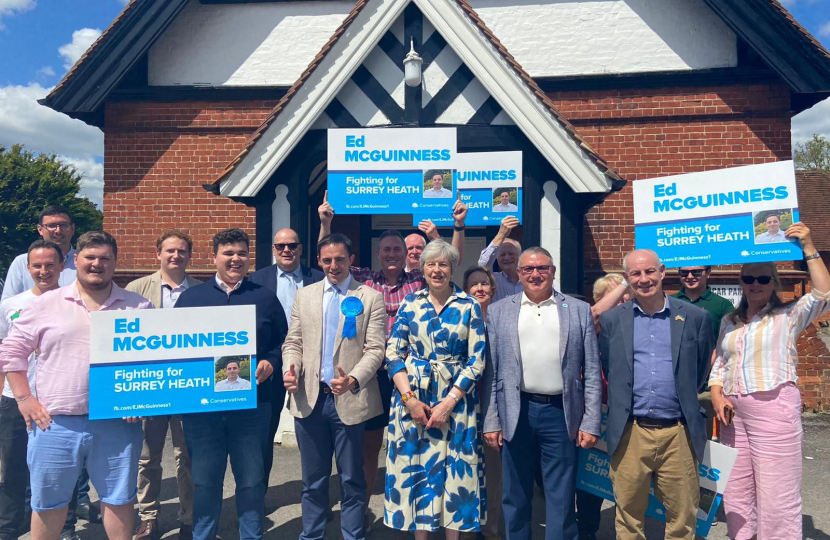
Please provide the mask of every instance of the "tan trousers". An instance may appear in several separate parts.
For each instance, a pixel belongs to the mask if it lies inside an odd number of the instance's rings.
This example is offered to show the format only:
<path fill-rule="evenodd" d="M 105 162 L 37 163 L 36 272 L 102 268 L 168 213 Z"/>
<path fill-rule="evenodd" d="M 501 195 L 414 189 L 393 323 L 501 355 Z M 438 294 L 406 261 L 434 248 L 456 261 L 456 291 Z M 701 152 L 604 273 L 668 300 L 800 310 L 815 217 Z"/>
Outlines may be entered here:
<path fill-rule="evenodd" d="M 611 460 L 610 476 L 616 501 L 616 530 L 618 540 L 646 540 L 644 522 L 652 477 L 656 497 L 666 508 L 665 540 L 694 540 L 699 496 L 698 466 L 685 425 L 680 424 L 662 429 L 648 429 L 630 422 L 625 429 L 619 445 Z"/>
<path fill-rule="evenodd" d="M 142 521 L 158 519 L 160 504 L 159 498 L 162 480 L 162 470 L 161 461 L 169 424 L 177 470 L 177 477 L 180 506 L 178 517 L 182 524 L 192 525 L 193 490 L 190 459 L 186 446 L 180 415 L 151 417 L 145 418 L 143 422 L 144 434 L 144 442 L 139 462 L 138 481 L 138 490 L 139 516 Z"/>

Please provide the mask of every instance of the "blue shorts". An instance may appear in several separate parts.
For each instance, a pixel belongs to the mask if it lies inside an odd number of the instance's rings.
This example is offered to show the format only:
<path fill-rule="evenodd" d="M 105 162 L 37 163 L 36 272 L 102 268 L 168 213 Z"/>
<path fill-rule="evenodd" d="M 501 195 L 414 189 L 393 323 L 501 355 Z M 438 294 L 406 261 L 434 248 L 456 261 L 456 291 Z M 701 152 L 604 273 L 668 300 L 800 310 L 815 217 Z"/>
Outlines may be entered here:
<path fill-rule="evenodd" d="M 32 510 L 38 512 L 60 508 L 68 505 L 82 468 L 87 468 L 90 479 L 102 502 L 112 505 L 130 504 L 136 496 L 138 464 L 143 442 L 143 431 L 140 423 L 131 424 L 122 419 L 90 421 L 86 415 L 52 415 L 52 424 L 45 432 L 37 428 L 29 433 L 27 458 L 30 474 Z"/>

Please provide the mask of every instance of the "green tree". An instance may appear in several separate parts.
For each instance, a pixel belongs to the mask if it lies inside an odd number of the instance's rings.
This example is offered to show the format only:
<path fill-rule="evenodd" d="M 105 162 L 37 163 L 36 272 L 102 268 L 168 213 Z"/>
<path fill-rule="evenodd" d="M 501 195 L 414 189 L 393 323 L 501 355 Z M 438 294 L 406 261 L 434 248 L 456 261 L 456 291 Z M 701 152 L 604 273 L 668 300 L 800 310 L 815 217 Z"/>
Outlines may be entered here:
<path fill-rule="evenodd" d="M 823 135 L 814 134 L 812 140 L 805 143 L 797 143 L 793 153 L 795 165 L 797 169 L 820 169 L 830 171 L 830 142 Z"/>
<path fill-rule="evenodd" d="M 46 206 L 56 204 L 66 207 L 73 214 L 77 236 L 89 230 L 101 230 L 103 221 L 103 214 L 87 197 L 78 197 L 82 176 L 73 166 L 62 163 L 56 155 L 36 154 L 24 149 L 22 145 L 13 145 L 10 150 L 0 144 L 0 272 L 4 278 L 9 265 L 15 256 L 26 251 L 30 243 L 38 238 L 36 227 L 40 213 Z"/>

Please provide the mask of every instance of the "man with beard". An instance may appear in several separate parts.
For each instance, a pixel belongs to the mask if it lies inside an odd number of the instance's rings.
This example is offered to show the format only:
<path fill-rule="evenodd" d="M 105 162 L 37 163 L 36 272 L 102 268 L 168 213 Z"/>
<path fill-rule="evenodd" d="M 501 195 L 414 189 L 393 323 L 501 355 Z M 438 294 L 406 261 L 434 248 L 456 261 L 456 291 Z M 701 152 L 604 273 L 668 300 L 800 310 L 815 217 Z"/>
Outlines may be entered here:
<path fill-rule="evenodd" d="M 33 540 L 54 540 L 59 537 L 80 471 L 85 466 L 101 500 L 103 524 L 108 538 L 125 539 L 132 537 L 138 463 L 144 434 L 137 418 L 92 421 L 88 419 L 89 399 L 90 313 L 96 311 L 147 309 L 153 305 L 137 294 L 122 290 L 111 281 L 116 267 L 117 247 L 115 239 L 106 232 L 94 231 L 83 234 L 78 240 L 75 260 L 77 279 L 74 283 L 37 297 L 17 320 L 9 335 L 0 346 L 0 367 L 5 372 L 19 409 L 29 429 L 28 463 L 30 472 L 32 517 L 31 536 Z M 36 378 L 37 398 L 33 394 L 26 375 L 30 355 L 38 350 Z"/>

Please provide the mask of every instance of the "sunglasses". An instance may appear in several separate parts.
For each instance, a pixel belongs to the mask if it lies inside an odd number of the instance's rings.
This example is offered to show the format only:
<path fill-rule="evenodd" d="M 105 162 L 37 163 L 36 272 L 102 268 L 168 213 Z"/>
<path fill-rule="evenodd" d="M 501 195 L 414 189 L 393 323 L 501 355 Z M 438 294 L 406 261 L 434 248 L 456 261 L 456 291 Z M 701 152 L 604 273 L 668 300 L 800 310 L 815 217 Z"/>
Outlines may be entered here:
<path fill-rule="evenodd" d="M 773 277 L 769 276 L 758 276 L 744 275 L 746 276 L 741 276 L 741 280 L 744 284 L 748 285 L 752 285 L 756 281 L 762 285 L 766 285 L 770 283 Z"/>
<path fill-rule="evenodd" d="M 283 250 L 287 248 L 291 251 L 296 250 L 300 245 L 300 243 L 276 243 L 272 245 L 278 252 L 282 252 Z"/>
<path fill-rule="evenodd" d="M 680 269 L 679 268 L 678 273 L 681 277 L 685 277 L 690 274 L 694 277 L 699 277 L 703 274 L 704 270 L 705 269 Z"/>

